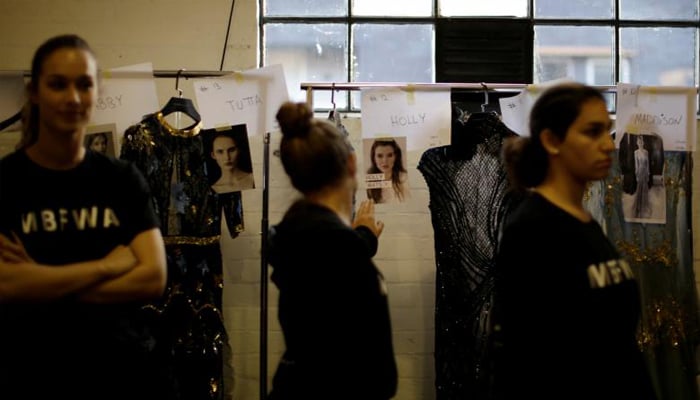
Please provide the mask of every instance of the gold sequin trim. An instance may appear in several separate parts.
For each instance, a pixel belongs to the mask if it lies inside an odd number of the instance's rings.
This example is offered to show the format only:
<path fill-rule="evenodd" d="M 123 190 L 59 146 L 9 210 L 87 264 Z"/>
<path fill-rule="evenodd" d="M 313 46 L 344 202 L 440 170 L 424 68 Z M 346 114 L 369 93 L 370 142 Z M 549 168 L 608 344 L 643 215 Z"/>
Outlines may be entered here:
<path fill-rule="evenodd" d="M 164 118 L 163 114 L 160 111 L 155 114 L 157 120 L 166 131 L 170 134 L 176 136 L 189 137 L 193 137 L 198 135 L 203 125 L 202 121 L 197 122 L 196 124 L 191 127 L 187 129 L 178 129 L 169 124 Z"/>
<path fill-rule="evenodd" d="M 674 348 L 679 347 L 685 340 L 687 336 L 687 328 L 686 326 L 687 316 L 681 304 L 675 299 L 671 297 L 657 300 L 652 304 L 647 307 L 645 311 L 646 315 L 637 334 L 637 341 L 640 348 L 643 352 L 663 343 L 668 343 Z"/>
<path fill-rule="evenodd" d="M 624 253 L 627 259 L 632 262 L 643 265 L 648 264 L 660 264 L 669 268 L 678 264 L 678 262 L 675 250 L 672 248 L 670 240 L 662 240 L 659 245 L 642 249 L 639 245 L 629 241 L 619 240 L 616 244 L 619 250 Z"/>
<path fill-rule="evenodd" d="M 163 238 L 166 245 L 209 245 L 217 243 L 220 241 L 220 235 L 215 235 L 217 236 L 203 237 L 174 236 L 167 236 Z"/>

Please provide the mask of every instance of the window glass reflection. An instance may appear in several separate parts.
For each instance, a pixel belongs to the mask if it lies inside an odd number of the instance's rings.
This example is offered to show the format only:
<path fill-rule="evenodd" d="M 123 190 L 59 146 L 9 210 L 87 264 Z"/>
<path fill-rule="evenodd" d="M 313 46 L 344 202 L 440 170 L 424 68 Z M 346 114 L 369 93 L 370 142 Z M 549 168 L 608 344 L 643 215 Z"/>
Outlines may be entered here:
<path fill-rule="evenodd" d="M 266 24 L 264 32 L 265 43 L 264 64 L 268 65 L 279 64 L 283 65 L 290 96 L 294 101 L 305 101 L 305 93 L 300 90 L 300 83 L 305 82 L 347 82 L 347 25 L 343 24 Z M 331 104 L 329 91 L 318 95 L 316 106 L 329 108 Z M 347 107 L 347 102 L 344 97 L 336 95 L 335 101 L 338 107 Z"/>

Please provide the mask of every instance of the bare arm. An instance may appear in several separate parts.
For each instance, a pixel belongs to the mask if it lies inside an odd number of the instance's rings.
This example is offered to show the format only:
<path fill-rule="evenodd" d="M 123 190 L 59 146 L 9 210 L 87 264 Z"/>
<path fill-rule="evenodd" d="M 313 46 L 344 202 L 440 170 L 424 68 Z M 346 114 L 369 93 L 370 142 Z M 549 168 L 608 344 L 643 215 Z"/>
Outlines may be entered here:
<path fill-rule="evenodd" d="M 13 241 L 0 234 L 0 302 L 47 301 L 59 299 L 78 292 L 103 281 L 119 276 L 135 267 L 135 261 L 126 247 L 120 246 L 101 259 L 58 266 L 44 265 L 34 262 L 27 254 L 22 244 L 16 236 Z"/>
<path fill-rule="evenodd" d="M 93 286 L 86 289 L 79 298 L 85 302 L 98 303 L 114 303 L 138 300 L 150 300 L 162 295 L 166 284 L 166 260 L 165 249 L 160 229 L 154 228 L 138 234 L 132 241 L 129 246 L 136 259 L 136 266 L 126 273 L 108 280 L 104 280 Z"/>
<path fill-rule="evenodd" d="M 374 202 L 371 200 L 362 200 L 360 203 L 356 211 L 354 220 L 351 227 L 356 228 L 359 226 L 365 226 L 378 238 L 381 234 L 384 228 L 384 222 L 375 220 Z"/>

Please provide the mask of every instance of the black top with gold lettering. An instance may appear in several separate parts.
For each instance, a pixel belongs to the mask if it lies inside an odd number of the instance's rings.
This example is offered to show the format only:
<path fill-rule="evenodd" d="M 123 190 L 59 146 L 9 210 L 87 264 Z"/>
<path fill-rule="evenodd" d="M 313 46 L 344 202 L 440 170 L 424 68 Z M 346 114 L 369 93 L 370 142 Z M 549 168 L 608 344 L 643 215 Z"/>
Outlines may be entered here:
<path fill-rule="evenodd" d="M 510 217 L 504 230 L 497 257 L 497 283 L 494 315 L 500 338 L 495 354 L 496 374 L 496 388 L 502 398 L 575 399 L 651 399 L 655 397 L 641 351 L 637 345 L 636 334 L 640 313 L 638 287 L 628 263 L 621 258 L 596 221 L 582 222 L 535 193 L 526 199 Z"/>
<path fill-rule="evenodd" d="M 69 296 L 56 301 L 29 303 L 9 303 L 0 305 L 0 398 L 38 398 L 43 394 L 68 395 L 72 398 L 136 398 L 138 385 L 149 385 L 157 380 L 146 368 L 150 368 L 147 357 L 153 338 L 140 317 L 141 303 L 86 304 Z M 143 176 L 130 163 L 90 151 L 78 166 L 69 170 L 50 170 L 33 163 L 21 149 L 0 160 L 0 232 L 17 234 L 30 255 L 38 263 L 55 266 L 101 258 L 119 244 L 129 244 L 138 233 L 159 226 L 149 189 Z M 114 389 L 113 396 L 92 392 L 98 387 Z"/>

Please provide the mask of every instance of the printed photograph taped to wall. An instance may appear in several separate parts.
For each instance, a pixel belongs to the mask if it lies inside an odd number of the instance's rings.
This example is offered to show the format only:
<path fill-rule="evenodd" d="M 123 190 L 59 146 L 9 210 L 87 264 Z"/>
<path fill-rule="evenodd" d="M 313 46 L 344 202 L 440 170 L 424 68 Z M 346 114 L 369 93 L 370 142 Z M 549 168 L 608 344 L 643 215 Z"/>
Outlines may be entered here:
<path fill-rule="evenodd" d="M 365 169 L 364 181 L 367 192 L 367 198 L 372 200 L 377 204 L 402 203 L 410 197 L 410 191 L 408 183 L 408 173 L 406 167 L 406 136 L 401 137 L 380 137 L 363 139 L 363 146 Z"/>
<path fill-rule="evenodd" d="M 84 145 L 87 149 L 113 157 L 117 157 L 116 136 L 116 124 L 106 124 L 89 126 L 86 130 L 86 134 L 84 138 Z"/>

